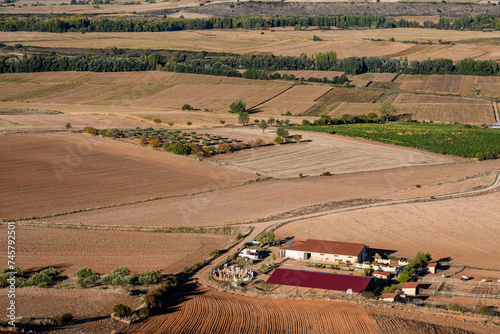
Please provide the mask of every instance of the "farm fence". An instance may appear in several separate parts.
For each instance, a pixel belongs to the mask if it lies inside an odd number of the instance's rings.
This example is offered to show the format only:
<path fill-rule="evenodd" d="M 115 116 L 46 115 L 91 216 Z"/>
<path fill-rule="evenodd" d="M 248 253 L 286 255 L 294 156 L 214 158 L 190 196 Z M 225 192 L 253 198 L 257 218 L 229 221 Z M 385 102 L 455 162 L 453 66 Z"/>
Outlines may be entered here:
<path fill-rule="evenodd" d="M 452 279 L 446 278 L 446 282 L 452 283 L 463 284 L 476 285 L 493 287 L 497 286 L 500 287 L 500 282 L 487 282 L 468 280 L 468 281 L 456 279 Z M 435 277 L 418 276 L 418 280 L 425 282 L 439 282 L 443 280 L 443 278 Z"/>
<path fill-rule="evenodd" d="M 440 295 L 448 295 L 454 297 L 466 297 L 483 298 L 500 299 L 500 295 L 482 294 L 470 293 L 460 292 L 438 291 L 437 291 L 430 289 L 419 289 L 419 293 L 431 295 L 439 294 Z"/>

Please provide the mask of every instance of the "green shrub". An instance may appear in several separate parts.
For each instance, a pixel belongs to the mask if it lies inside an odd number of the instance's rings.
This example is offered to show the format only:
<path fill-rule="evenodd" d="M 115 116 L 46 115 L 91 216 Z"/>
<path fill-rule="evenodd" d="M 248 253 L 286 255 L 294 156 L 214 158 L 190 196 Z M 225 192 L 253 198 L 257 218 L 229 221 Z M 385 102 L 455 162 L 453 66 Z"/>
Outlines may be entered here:
<path fill-rule="evenodd" d="M 73 315 L 70 313 L 64 313 L 66 314 L 58 315 L 54 316 L 53 319 L 56 323 L 57 325 L 61 326 L 66 324 L 72 321 L 73 319 Z"/>
<path fill-rule="evenodd" d="M 138 283 L 145 286 L 149 286 L 149 285 L 158 283 L 161 279 L 161 272 L 158 270 L 151 270 L 145 272 L 141 274 L 138 280 Z"/>
<path fill-rule="evenodd" d="M 489 316 L 493 316 L 494 314 L 494 312 L 492 308 L 488 306 L 484 305 L 482 305 L 474 312 L 481 315 Z"/>
<path fill-rule="evenodd" d="M 138 315 L 141 319 L 144 318 L 148 317 L 150 314 L 150 310 L 147 308 L 145 307 L 138 310 Z"/>
<path fill-rule="evenodd" d="M 188 104 L 184 104 L 182 107 L 182 110 L 194 110 L 194 108 Z"/>
<path fill-rule="evenodd" d="M 84 132 L 89 134 L 96 135 L 98 134 L 98 132 L 96 128 L 92 127 L 85 127 L 84 130 Z"/>
<path fill-rule="evenodd" d="M 132 313 L 132 312 L 131 308 L 123 304 L 118 304 L 113 307 L 113 312 L 116 316 L 121 318 L 130 316 Z"/>
<path fill-rule="evenodd" d="M 448 310 L 454 311 L 461 312 L 463 313 L 467 311 L 467 308 L 464 306 L 457 303 L 450 303 L 448 306 Z"/>
<path fill-rule="evenodd" d="M 279 145 L 283 143 L 283 138 L 279 136 L 277 136 L 274 140 L 275 143 Z"/>
<path fill-rule="evenodd" d="M 78 269 L 76 273 L 76 276 L 80 278 L 85 277 L 87 277 L 95 274 L 93 270 L 87 267 L 83 267 L 83 268 Z"/>

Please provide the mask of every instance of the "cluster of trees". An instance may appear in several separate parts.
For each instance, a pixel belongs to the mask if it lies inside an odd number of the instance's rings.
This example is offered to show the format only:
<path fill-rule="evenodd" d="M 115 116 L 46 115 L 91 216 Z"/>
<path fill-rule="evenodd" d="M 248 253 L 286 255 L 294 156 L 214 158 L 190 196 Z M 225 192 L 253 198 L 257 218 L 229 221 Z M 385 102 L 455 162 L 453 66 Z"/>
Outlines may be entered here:
<path fill-rule="evenodd" d="M 13 55 L 0 56 L 0 73 L 17 73 L 34 72 L 57 71 L 81 71 L 104 72 L 141 71 L 151 70 L 148 63 L 142 59 L 134 58 L 106 57 L 101 57 L 86 55 L 79 55 L 75 57 L 55 56 L 45 56 L 35 55 L 25 56 L 21 59 Z"/>
<path fill-rule="evenodd" d="M 493 76 L 500 73 L 500 67 L 495 60 L 475 60 L 471 58 L 466 58 L 454 64 L 451 59 L 429 59 L 420 61 L 410 60 L 405 56 L 398 59 L 386 57 L 349 57 L 342 59 L 337 58 L 336 52 L 317 53 L 309 58 L 305 53 L 298 57 L 290 56 L 263 55 L 247 54 L 239 56 L 221 57 L 207 57 L 205 53 L 200 53 L 190 58 L 175 55 L 165 64 L 149 61 L 151 70 L 155 68 L 158 64 L 165 67 L 165 70 L 177 72 L 198 73 L 241 77 L 242 75 L 235 69 L 247 69 L 242 76 L 251 79 L 277 79 L 294 80 L 294 76 L 282 76 L 278 73 L 268 74 L 267 72 L 286 70 L 306 70 L 341 71 L 348 74 L 375 73 L 435 74 L 451 74 Z M 345 76 L 330 81 L 318 78 L 309 80 L 319 82 L 342 84 L 348 80 Z M 158 57 L 157 61 L 162 61 Z M 152 55 L 147 58 L 151 59 Z"/>
<path fill-rule="evenodd" d="M 402 274 L 401 272 L 397 279 L 399 283 L 403 283 L 407 282 L 415 273 L 417 269 L 423 268 L 425 266 L 432 260 L 431 254 L 427 253 L 424 253 L 419 251 L 414 257 L 404 268 Z"/>
<path fill-rule="evenodd" d="M 0 18 L 0 31 L 16 31 L 65 32 L 144 32 L 213 29 L 232 29 L 236 28 L 255 29 L 265 29 L 277 27 L 296 27 L 296 30 L 302 30 L 303 27 L 316 26 L 323 28 L 337 27 L 342 29 L 354 27 L 379 28 L 394 28 L 421 27 L 443 29 L 491 29 L 500 30 L 500 19 L 492 16 L 474 17 L 465 16 L 454 18 L 442 18 L 436 23 L 428 21 L 422 25 L 415 21 L 410 21 L 403 19 L 398 20 L 390 17 L 374 15 L 343 15 L 342 14 L 327 16 L 301 17 L 292 16 L 272 17 L 249 16 L 241 17 L 219 17 L 186 19 L 182 18 L 134 18 L 118 17 L 112 18 L 81 16 L 43 17 L 26 17 L 22 18 L 7 16 Z"/>
<path fill-rule="evenodd" d="M 251 54 L 232 56 L 209 57 L 205 51 L 190 57 L 177 52 L 170 57 L 154 53 L 136 58 L 116 57 L 106 57 L 87 55 L 78 55 L 73 57 L 59 56 L 26 55 L 20 59 L 14 55 L 8 55 L 0 56 L 0 73 L 15 73 L 57 71 L 78 71 L 109 72 L 163 70 L 184 73 L 191 73 L 237 77 L 243 77 L 251 79 L 273 79 L 296 80 L 293 75 L 268 74 L 268 72 L 284 70 L 309 70 L 342 71 L 348 74 L 357 74 L 369 72 L 376 73 L 435 74 L 451 74 L 492 76 L 500 74 L 500 66 L 495 60 L 475 60 L 471 58 L 466 58 L 454 64 L 451 59 L 429 59 L 420 61 L 408 60 L 405 56 L 398 59 L 383 57 L 350 57 L 338 60 L 336 52 L 332 52 L 318 53 L 309 58 L 305 53 L 299 57 Z M 348 81 L 347 77 L 341 76 L 329 80 L 325 78 L 309 78 L 307 81 L 339 84 L 343 84 Z M 247 69 L 243 74 L 236 70 Z"/>

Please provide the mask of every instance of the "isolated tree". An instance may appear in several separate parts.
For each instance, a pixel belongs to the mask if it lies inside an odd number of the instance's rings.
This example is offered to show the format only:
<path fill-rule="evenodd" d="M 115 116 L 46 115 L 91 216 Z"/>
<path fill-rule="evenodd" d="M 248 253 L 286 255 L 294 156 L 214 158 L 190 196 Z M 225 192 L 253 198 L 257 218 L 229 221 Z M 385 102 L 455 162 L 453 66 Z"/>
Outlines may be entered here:
<path fill-rule="evenodd" d="M 275 234 L 273 232 L 269 232 L 267 235 L 267 238 L 270 243 L 274 242 L 275 238 Z"/>
<path fill-rule="evenodd" d="M 262 120 L 259 125 L 260 129 L 262 129 L 263 134 L 264 133 L 266 128 L 268 127 L 268 123 L 264 120 Z"/>
<path fill-rule="evenodd" d="M 246 107 L 245 103 L 241 100 L 237 100 L 233 102 L 232 102 L 230 106 L 229 105 L 230 111 L 228 112 L 233 113 L 240 114 L 246 111 Z"/>
<path fill-rule="evenodd" d="M 249 123 L 250 119 L 248 112 L 244 112 L 246 111 L 239 113 L 238 118 L 239 123 L 245 126 L 245 125 Z"/>
<path fill-rule="evenodd" d="M 277 136 L 274 140 L 275 143 L 279 145 L 283 143 L 283 138 L 279 136 Z"/>
<path fill-rule="evenodd" d="M 71 125 L 69 122 L 65 124 L 66 129 L 69 130 L 73 127 Z"/>
<path fill-rule="evenodd" d="M 292 136 L 292 139 L 297 142 L 300 142 L 301 138 L 302 140 L 302 135 L 300 135 L 296 134 Z"/>
<path fill-rule="evenodd" d="M 271 117 L 272 118 L 269 118 L 267 122 L 269 125 L 269 126 L 273 126 L 273 124 L 274 124 L 276 120 L 275 119 Z"/>
<path fill-rule="evenodd" d="M 277 130 L 277 135 L 283 138 L 287 138 L 289 135 L 288 131 L 284 128 L 283 127 L 279 127 Z"/>
<path fill-rule="evenodd" d="M 396 114 L 397 110 L 397 108 L 390 101 L 386 101 L 382 103 L 378 109 L 379 114 L 380 112 L 381 118 L 382 120 L 387 121 L 393 120 Z"/>

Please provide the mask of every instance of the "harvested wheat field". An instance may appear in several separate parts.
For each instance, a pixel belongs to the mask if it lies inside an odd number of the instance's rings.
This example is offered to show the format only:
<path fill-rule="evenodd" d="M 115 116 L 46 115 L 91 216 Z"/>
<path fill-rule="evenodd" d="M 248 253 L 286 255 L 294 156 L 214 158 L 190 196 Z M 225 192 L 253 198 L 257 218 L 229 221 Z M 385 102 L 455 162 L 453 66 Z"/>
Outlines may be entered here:
<path fill-rule="evenodd" d="M 412 119 L 422 121 L 422 120 L 429 121 L 452 123 L 456 122 L 481 125 L 495 122 L 494 112 L 491 103 L 481 104 L 467 104 L 461 103 L 457 104 L 445 103 L 424 103 L 418 104 L 407 103 L 403 104 L 395 104 L 398 113 L 400 114 L 411 115 Z"/>
<path fill-rule="evenodd" d="M 154 125 L 145 124 L 137 120 L 117 116 L 97 115 L 74 115 L 46 113 L 32 114 L 28 111 L 11 112 L 7 111 L 5 113 L 0 111 L 0 132 L 15 131 L 40 130 L 61 130 L 66 129 L 65 124 L 70 123 L 73 129 L 81 129 L 87 126 L 92 126 L 98 128 L 130 128 L 152 126 Z"/>
<path fill-rule="evenodd" d="M 91 33 L 72 33 L 56 34 L 37 32 L 0 32 L 0 39 L 8 44 L 20 43 L 31 46 L 40 46 L 48 48 L 124 48 L 159 49 L 225 52 L 244 54 L 252 52 L 270 52 L 278 55 L 291 56 L 299 56 L 304 53 L 310 55 L 334 50 L 340 58 L 355 56 L 388 56 L 396 58 L 407 55 L 410 60 L 422 60 L 430 58 L 451 58 L 454 62 L 469 57 L 484 59 L 497 59 L 500 46 L 487 41 L 498 37 L 498 32 L 459 31 L 411 28 L 355 30 L 333 30 L 295 31 L 293 27 L 272 29 L 275 31 L 266 31 L 263 36 L 260 30 L 233 29 L 229 30 L 221 29 L 161 32 Z M 417 45 L 401 41 L 427 42 L 432 41 L 432 45 Z M 456 45 L 445 45 L 437 43 L 439 39 L 456 43 Z M 313 41 L 313 35 L 320 37 L 323 41 Z M 140 12 L 152 7 L 141 6 Z M 124 6 L 128 11 L 134 6 Z M 67 10 L 77 6 L 66 6 Z M 375 41 L 371 39 L 380 39 L 383 41 Z M 464 40 L 467 44 L 460 44 Z M 391 38 L 396 38 L 392 43 Z"/>
<path fill-rule="evenodd" d="M 67 224 L 133 226 L 141 227 L 152 226 L 221 226 L 260 219 L 292 210 L 299 210 L 305 207 L 334 201 L 339 202 L 356 199 L 386 199 L 395 196 L 402 199 L 407 191 L 412 198 L 416 185 L 421 185 L 422 189 L 428 190 L 438 183 L 447 182 L 449 186 L 439 187 L 433 194 L 448 193 L 458 190 L 470 189 L 469 182 L 461 186 L 454 185 L 466 177 L 500 170 L 500 160 L 477 163 L 465 163 L 449 165 L 423 166 L 321 177 L 259 182 L 240 187 L 192 196 L 172 198 L 145 203 L 85 212 L 51 218 L 43 221 Z M 252 199 L 247 201 L 242 199 Z"/>
<path fill-rule="evenodd" d="M 227 248 L 231 239 L 227 236 L 209 234 L 144 232 L 107 230 L 79 229 L 18 225 L 16 232 L 18 249 L 16 263 L 23 271 L 36 271 L 49 267 L 54 267 L 62 271 L 64 275 L 74 275 L 79 268 L 88 267 L 101 274 L 109 274 L 114 268 L 125 266 L 137 273 L 149 270 L 161 270 L 165 274 L 175 273 L 193 264 L 206 258 L 212 250 Z M 0 225 L 0 231 L 7 233 L 7 225 Z M 7 263 L 6 255 L 2 255 L 2 260 Z"/>
<path fill-rule="evenodd" d="M 288 111 L 294 114 L 299 114 L 305 112 L 316 104 L 316 100 L 329 91 L 332 88 L 328 86 L 310 85 L 296 85 L 278 95 L 269 101 L 257 106 L 254 110 L 258 112 L 261 112 L 266 115 L 278 116 Z"/>
<path fill-rule="evenodd" d="M 400 83 L 399 89 L 411 91 L 425 91 L 441 93 L 448 93 L 466 96 L 494 98 L 500 98 L 500 78 L 496 77 L 465 76 L 455 75 L 410 75 L 402 74 L 397 77 L 394 82 Z"/>
<path fill-rule="evenodd" d="M 157 196 L 178 195 L 222 188 L 242 183 L 250 179 L 251 175 L 218 167 L 189 158 L 166 153 L 120 141 L 85 134 L 71 133 L 53 133 L 48 134 L 13 135 L 4 137 L 0 149 L 2 160 L 0 167 L 0 217 L 6 219 L 48 215 L 82 209 L 144 200 Z"/>
<path fill-rule="evenodd" d="M 437 315 L 431 318 L 416 314 L 395 310 L 387 311 L 382 315 L 372 307 L 337 301 L 313 300 L 271 299 L 252 297 L 246 297 L 209 290 L 201 287 L 188 286 L 189 294 L 179 294 L 176 299 L 172 298 L 168 313 L 154 316 L 138 323 L 130 325 L 123 333 L 283 333 L 406 333 L 404 329 L 413 329 L 424 328 L 428 331 L 442 334 L 463 333 L 472 333 L 477 330 L 488 330 L 492 327 L 462 321 Z"/>
<path fill-rule="evenodd" d="M 190 104 L 194 109 L 227 112 L 231 103 L 237 99 L 243 99 L 249 108 L 259 105 L 290 88 L 292 83 L 286 82 L 258 81 L 239 78 L 218 77 L 214 76 L 153 71 L 149 72 L 132 72 L 110 73 L 66 72 L 62 74 L 58 72 L 39 73 L 28 76 L 24 74 L 0 74 L 0 82 L 3 88 L 0 92 L 0 106 L 23 108 L 54 109 L 72 113 L 79 112 L 86 113 L 105 110 L 115 113 L 146 113 L 150 111 L 180 110 L 183 105 Z"/>
<path fill-rule="evenodd" d="M 307 132 L 301 132 L 303 142 L 286 144 L 271 148 L 264 148 L 230 155 L 211 158 L 210 161 L 220 166 L 232 169 L 275 177 L 296 177 L 300 174 L 311 176 L 316 176 L 326 171 L 334 174 L 351 173 L 374 170 L 396 168 L 405 166 L 426 165 L 452 163 L 453 161 L 444 156 L 431 155 L 423 152 L 411 151 L 402 148 L 386 146 L 382 147 L 367 141 L 363 142 L 355 141 L 337 136 L 318 134 Z M 268 135 L 273 134 L 275 130 L 269 130 Z"/>
<path fill-rule="evenodd" d="M 375 248 L 396 250 L 395 256 L 411 257 L 418 251 L 430 252 L 435 260 L 450 257 L 454 263 L 460 263 L 476 267 L 500 269 L 500 252 L 498 248 L 498 240 L 500 240 L 500 231 L 497 226 L 498 220 L 498 204 L 500 200 L 500 192 L 475 197 L 447 200 L 423 203 L 403 204 L 370 208 L 356 211 L 335 213 L 321 217 L 293 222 L 276 230 L 277 237 L 282 238 L 294 236 L 296 240 L 311 238 L 363 243 Z"/>

